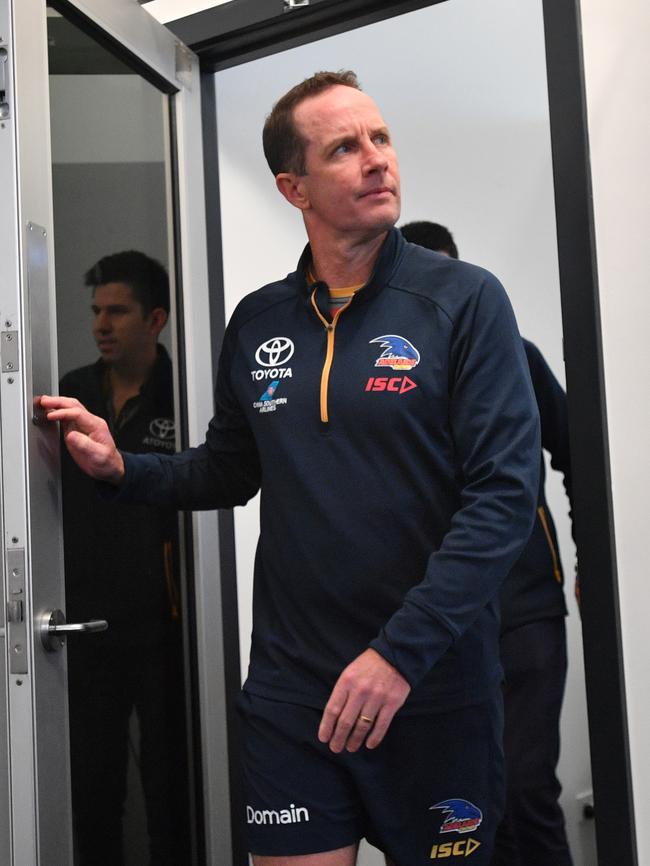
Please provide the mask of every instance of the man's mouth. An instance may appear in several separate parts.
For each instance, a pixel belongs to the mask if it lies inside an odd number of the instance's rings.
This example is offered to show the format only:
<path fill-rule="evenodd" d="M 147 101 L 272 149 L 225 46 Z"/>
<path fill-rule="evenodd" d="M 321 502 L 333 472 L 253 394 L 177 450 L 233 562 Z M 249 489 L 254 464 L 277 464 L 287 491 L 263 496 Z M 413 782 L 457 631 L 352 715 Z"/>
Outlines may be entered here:
<path fill-rule="evenodd" d="M 394 195 L 394 191 L 390 188 L 385 186 L 381 186 L 364 192 L 360 194 L 360 198 L 363 198 L 379 196 L 386 194 Z"/>

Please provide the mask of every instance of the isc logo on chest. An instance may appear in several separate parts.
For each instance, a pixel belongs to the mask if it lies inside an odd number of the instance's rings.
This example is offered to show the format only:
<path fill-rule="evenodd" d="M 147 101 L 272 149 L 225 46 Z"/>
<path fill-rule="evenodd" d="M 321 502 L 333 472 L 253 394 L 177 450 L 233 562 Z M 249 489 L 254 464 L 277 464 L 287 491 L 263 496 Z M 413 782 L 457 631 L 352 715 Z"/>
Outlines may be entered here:
<path fill-rule="evenodd" d="M 482 844 L 473 838 L 459 840 L 454 842 L 447 842 L 433 845 L 430 856 L 431 859 L 442 859 L 450 857 L 468 857 L 476 851 Z"/>
<path fill-rule="evenodd" d="M 369 378 L 364 391 L 382 391 L 402 394 L 417 387 L 417 384 L 405 375 L 404 377 L 373 377 Z"/>

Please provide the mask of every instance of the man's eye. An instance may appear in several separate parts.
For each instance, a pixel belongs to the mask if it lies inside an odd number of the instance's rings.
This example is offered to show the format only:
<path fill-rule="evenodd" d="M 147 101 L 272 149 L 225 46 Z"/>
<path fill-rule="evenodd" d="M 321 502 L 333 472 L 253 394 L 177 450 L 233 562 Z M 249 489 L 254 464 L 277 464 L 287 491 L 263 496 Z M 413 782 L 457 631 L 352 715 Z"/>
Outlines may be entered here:
<path fill-rule="evenodd" d="M 374 140 L 376 144 L 388 144 L 389 140 L 387 135 L 383 133 L 380 133 L 375 136 Z"/>
<path fill-rule="evenodd" d="M 352 146 L 348 143 L 343 143 L 335 148 L 334 154 L 344 154 L 350 152 Z"/>

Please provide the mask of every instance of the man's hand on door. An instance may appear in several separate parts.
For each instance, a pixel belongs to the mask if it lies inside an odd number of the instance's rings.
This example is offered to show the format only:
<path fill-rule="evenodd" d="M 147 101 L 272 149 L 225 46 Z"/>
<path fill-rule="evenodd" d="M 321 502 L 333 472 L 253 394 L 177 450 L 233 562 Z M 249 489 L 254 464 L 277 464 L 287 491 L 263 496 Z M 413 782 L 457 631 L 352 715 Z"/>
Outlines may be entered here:
<path fill-rule="evenodd" d="M 125 470 L 122 456 L 116 447 L 105 420 L 90 413 L 77 399 L 60 396 L 41 396 L 40 405 L 45 412 L 48 421 L 61 423 L 64 440 L 71 456 L 83 471 L 95 479 L 118 485 L 122 482 Z"/>

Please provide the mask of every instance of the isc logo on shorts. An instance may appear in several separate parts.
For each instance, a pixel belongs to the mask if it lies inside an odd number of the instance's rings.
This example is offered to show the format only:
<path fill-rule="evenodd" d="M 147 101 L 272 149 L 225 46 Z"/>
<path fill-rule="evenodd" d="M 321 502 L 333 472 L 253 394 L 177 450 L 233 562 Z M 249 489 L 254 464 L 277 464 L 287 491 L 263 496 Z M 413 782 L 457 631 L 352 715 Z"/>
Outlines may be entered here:
<path fill-rule="evenodd" d="M 481 843 L 472 838 L 458 840 L 454 842 L 447 842 L 433 845 L 430 856 L 431 859 L 441 859 L 451 857 L 468 857 L 476 851 L 480 847 Z"/>

